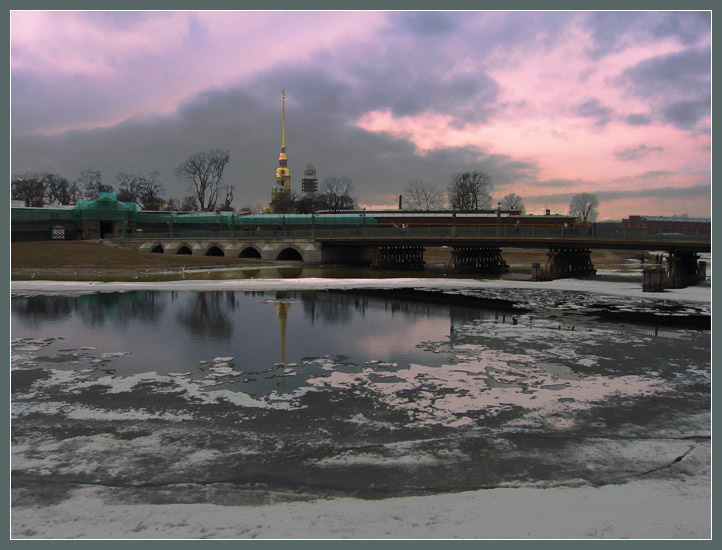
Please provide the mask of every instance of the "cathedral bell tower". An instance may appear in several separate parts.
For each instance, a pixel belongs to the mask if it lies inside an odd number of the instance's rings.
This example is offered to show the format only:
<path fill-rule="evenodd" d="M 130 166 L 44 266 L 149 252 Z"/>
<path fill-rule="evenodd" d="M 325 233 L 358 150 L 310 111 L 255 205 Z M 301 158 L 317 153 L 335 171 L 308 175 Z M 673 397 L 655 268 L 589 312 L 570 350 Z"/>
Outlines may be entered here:
<path fill-rule="evenodd" d="M 272 197 L 270 207 L 271 212 L 278 212 L 278 205 L 286 203 L 290 200 L 291 191 L 290 180 L 290 171 L 287 165 L 285 126 L 285 90 L 282 90 L 282 130 L 281 151 L 279 157 L 279 165 L 276 171 L 275 185 L 272 190 Z"/>

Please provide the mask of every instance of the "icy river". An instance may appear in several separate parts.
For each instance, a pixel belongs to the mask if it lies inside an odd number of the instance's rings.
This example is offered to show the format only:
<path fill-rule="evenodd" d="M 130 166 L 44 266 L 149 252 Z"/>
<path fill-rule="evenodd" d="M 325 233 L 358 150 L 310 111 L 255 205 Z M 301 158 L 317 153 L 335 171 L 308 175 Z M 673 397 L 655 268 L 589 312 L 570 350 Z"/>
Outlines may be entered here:
<path fill-rule="evenodd" d="M 255 505 L 352 497 L 372 500 L 510 487 L 601 487 L 639 480 L 682 478 L 709 467 L 710 359 L 709 301 L 689 302 L 540 288 L 414 286 L 343 288 L 322 285 L 278 290 L 268 280 L 255 288 L 194 290 L 168 284 L 157 289 L 118 287 L 14 290 L 11 303 L 12 503 L 15 509 L 57 505 L 86 487 L 102 488 L 104 498 L 126 505 L 188 504 Z M 18 532 L 29 537 L 39 532 L 26 526 Z"/>

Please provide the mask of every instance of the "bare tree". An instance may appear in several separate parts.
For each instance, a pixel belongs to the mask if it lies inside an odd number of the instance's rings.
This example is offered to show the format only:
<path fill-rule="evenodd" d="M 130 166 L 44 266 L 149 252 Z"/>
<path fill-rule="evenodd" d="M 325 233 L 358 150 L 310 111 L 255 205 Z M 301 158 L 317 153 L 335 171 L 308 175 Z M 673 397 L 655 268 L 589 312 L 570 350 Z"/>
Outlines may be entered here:
<path fill-rule="evenodd" d="M 23 200 L 26 207 L 41 207 L 45 204 L 46 192 L 46 187 L 44 182 L 42 176 L 35 174 L 29 174 L 22 176 L 15 176 L 11 183 L 11 198 L 14 200 Z"/>
<path fill-rule="evenodd" d="M 47 204 L 52 204 L 69 205 L 72 199 L 70 191 L 70 184 L 67 179 L 55 174 L 45 173 L 42 176 L 46 189 Z"/>
<path fill-rule="evenodd" d="M 569 215 L 576 216 L 579 221 L 584 223 L 596 221 L 598 214 L 597 208 L 599 205 L 599 201 L 596 195 L 588 193 L 581 193 L 572 197 L 569 209 Z"/>
<path fill-rule="evenodd" d="M 428 183 L 421 180 L 413 180 L 404 189 L 404 194 L 409 210 L 417 210 L 424 211 L 439 210 L 444 207 L 444 197 L 443 192 L 437 189 L 435 183 Z"/>
<path fill-rule="evenodd" d="M 177 167 L 175 171 L 176 177 L 187 184 L 190 191 L 195 192 L 201 211 L 214 210 L 218 199 L 219 185 L 226 165 L 230 159 L 229 151 L 219 150 L 214 150 L 209 152 L 199 152 L 188 157 L 186 161 Z"/>
<path fill-rule="evenodd" d="M 221 211 L 233 211 L 233 207 L 231 205 L 233 198 L 234 186 L 225 186 L 225 198 L 223 203 L 220 208 Z"/>
<path fill-rule="evenodd" d="M 351 194 L 353 190 L 353 183 L 351 177 L 328 177 L 321 184 L 318 196 L 318 202 L 319 208 L 333 212 L 338 212 L 346 210 L 352 210 L 357 203 Z"/>
<path fill-rule="evenodd" d="M 292 190 L 287 193 L 279 193 L 273 202 L 273 212 L 275 213 L 286 214 L 294 212 L 299 202 L 297 191 Z"/>
<path fill-rule="evenodd" d="M 501 209 L 519 211 L 523 214 L 525 213 L 525 207 L 524 202 L 522 197 L 517 195 L 514 193 L 510 193 L 503 197 L 501 204 Z"/>
<path fill-rule="evenodd" d="M 100 192 L 114 192 L 114 187 L 111 185 L 103 184 L 102 179 L 102 171 L 98 171 L 88 168 L 87 170 L 83 170 L 71 189 L 71 193 L 75 196 L 74 201 L 81 198 L 90 199 L 94 199 L 98 198 Z"/>
<path fill-rule="evenodd" d="M 196 197 L 192 195 L 188 195 L 183 198 L 180 208 L 183 211 L 198 211 L 199 207 L 198 201 Z"/>
<path fill-rule="evenodd" d="M 166 204 L 165 210 L 172 211 L 176 211 L 180 210 L 180 203 L 178 199 L 174 198 L 169 198 Z"/>
<path fill-rule="evenodd" d="M 159 178 L 160 175 L 158 171 L 151 171 L 141 178 L 140 185 L 140 196 L 141 206 L 147 210 L 159 210 L 164 202 L 161 198 L 165 193 L 164 187 Z"/>
<path fill-rule="evenodd" d="M 492 188 L 491 177 L 486 173 L 474 171 L 474 172 L 457 173 L 453 175 L 447 192 L 450 205 L 456 210 L 467 211 L 476 211 L 484 209 L 489 209 L 491 206 L 491 199 L 490 192 Z"/>
<path fill-rule="evenodd" d="M 141 182 L 141 176 L 134 174 L 121 173 L 116 174 L 115 179 L 117 186 L 117 196 L 119 201 L 128 202 L 139 202 Z"/>
<path fill-rule="evenodd" d="M 122 173 L 116 174 L 116 180 L 118 187 L 118 200 L 126 202 L 135 202 L 141 205 L 143 209 L 150 210 L 157 210 L 161 208 L 163 202 L 160 197 L 164 194 L 164 188 L 162 184 L 159 180 L 159 172 L 153 171 L 143 175 Z"/>
<path fill-rule="evenodd" d="M 315 194 L 310 196 L 306 195 L 298 199 L 296 206 L 296 211 L 300 214 L 310 214 L 314 212 L 318 209 L 318 198 Z"/>

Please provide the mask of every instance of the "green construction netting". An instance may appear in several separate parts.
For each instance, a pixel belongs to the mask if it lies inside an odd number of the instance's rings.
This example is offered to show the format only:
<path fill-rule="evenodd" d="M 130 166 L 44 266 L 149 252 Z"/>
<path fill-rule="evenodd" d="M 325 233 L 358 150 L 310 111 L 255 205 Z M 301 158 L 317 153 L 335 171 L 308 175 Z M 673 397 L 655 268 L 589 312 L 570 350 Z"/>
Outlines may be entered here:
<path fill-rule="evenodd" d="M 138 205 L 133 202 L 126 202 L 118 201 L 116 193 L 107 193 L 101 192 L 97 199 L 78 201 L 75 206 L 75 212 L 83 218 L 108 219 L 127 219 L 132 218 L 134 214 L 138 212 Z"/>

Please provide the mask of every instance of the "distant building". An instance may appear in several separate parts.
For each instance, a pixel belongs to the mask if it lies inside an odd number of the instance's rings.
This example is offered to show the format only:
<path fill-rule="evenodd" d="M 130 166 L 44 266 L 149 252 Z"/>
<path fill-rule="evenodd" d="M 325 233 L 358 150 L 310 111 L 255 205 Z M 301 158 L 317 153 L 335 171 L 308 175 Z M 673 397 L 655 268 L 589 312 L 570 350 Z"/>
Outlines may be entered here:
<path fill-rule="evenodd" d="M 312 164 L 308 164 L 304 172 L 304 177 L 302 180 L 302 192 L 305 198 L 313 198 L 316 194 L 318 190 L 318 179 L 316 174 L 316 170 Z"/>
<path fill-rule="evenodd" d="M 704 218 L 683 218 L 676 216 L 672 217 L 658 216 L 648 216 L 630 215 L 629 218 L 621 220 L 622 227 L 627 228 L 664 229 L 711 229 L 711 220 Z"/>

